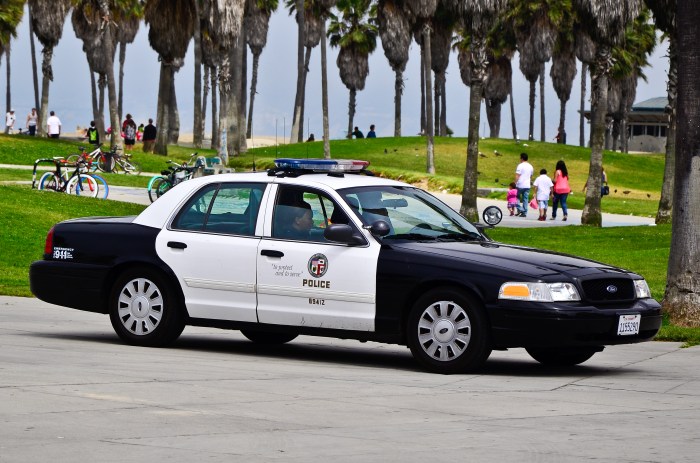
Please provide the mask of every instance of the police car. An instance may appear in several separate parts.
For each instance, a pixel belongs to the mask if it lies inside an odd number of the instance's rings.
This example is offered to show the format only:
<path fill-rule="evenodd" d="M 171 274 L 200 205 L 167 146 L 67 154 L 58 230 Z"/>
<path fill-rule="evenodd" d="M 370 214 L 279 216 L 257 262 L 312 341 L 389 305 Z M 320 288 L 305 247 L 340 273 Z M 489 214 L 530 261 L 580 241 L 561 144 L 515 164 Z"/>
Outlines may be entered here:
<path fill-rule="evenodd" d="M 429 193 L 410 185 L 369 175 L 365 161 L 280 159 L 269 172 L 223 174 L 183 182 L 135 217 L 87 218 L 59 222 L 48 232 L 43 259 L 30 265 L 31 291 L 45 302 L 108 315 L 119 338 L 132 345 L 163 346 L 177 340 L 186 325 L 238 329 L 252 342 L 282 344 L 302 334 L 405 344 L 423 367 L 439 373 L 469 372 L 484 364 L 492 351 L 523 346 L 536 361 L 552 365 L 579 365 L 606 346 L 651 340 L 661 326 L 661 310 L 641 276 L 616 267 L 568 255 L 494 242 L 468 221 Z"/>

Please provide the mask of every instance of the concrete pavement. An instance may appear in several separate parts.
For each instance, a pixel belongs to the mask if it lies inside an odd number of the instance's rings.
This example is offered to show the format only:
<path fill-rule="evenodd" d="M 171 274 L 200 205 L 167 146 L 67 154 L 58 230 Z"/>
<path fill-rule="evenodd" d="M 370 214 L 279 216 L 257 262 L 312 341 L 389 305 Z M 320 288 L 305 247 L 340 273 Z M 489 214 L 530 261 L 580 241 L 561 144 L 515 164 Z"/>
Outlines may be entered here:
<path fill-rule="evenodd" d="M 444 376 L 421 372 L 405 347 L 303 336 L 285 346 L 263 347 L 247 341 L 237 332 L 188 327 L 172 348 L 154 349 L 127 346 L 118 341 L 106 316 L 52 306 L 30 298 L 0 297 L 0 463 L 99 461 L 103 462 L 168 461 L 254 462 L 263 461 L 308 462 L 566 462 L 594 461 L 619 462 L 695 462 L 700 454 L 700 417 L 700 347 L 683 349 L 676 343 L 654 342 L 608 348 L 581 366 L 561 369 L 542 368 L 521 349 L 493 353 L 483 370 L 475 374 Z"/>

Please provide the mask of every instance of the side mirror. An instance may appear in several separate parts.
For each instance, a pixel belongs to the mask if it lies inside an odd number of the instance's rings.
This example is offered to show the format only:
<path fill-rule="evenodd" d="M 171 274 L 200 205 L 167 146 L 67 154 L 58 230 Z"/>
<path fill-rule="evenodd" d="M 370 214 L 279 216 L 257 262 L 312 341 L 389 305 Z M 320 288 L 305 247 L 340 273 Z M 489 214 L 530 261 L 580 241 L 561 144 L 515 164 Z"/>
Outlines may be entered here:
<path fill-rule="evenodd" d="M 391 230 L 389 224 L 385 221 L 381 220 L 377 220 L 371 224 L 369 229 L 372 234 L 382 237 L 388 235 Z"/>
<path fill-rule="evenodd" d="M 324 236 L 327 240 L 352 245 L 361 245 L 366 243 L 362 236 L 355 234 L 353 227 L 346 224 L 331 224 L 326 227 L 324 231 Z"/>

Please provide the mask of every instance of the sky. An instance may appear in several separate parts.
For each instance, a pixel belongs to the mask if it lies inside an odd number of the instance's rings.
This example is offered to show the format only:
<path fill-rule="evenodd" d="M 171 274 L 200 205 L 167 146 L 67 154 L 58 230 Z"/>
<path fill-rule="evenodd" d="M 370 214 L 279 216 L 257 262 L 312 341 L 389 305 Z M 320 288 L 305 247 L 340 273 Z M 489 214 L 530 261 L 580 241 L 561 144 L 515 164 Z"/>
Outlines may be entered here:
<path fill-rule="evenodd" d="M 271 16 L 268 43 L 260 58 L 258 89 L 254 107 L 253 136 L 277 136 L 282 143 L 283 134 L 289 135 L 296 87 L 296 22 L 281 7 Z M 65 132 L 73 132 L 79 127 L 86 127 L 92 118 L 89 72 L 81 41 L 75 37 L 69 16 L 66 21 L 62 38 L 54 51 L 53 64 L 54 80 L 50 87 L 49 107 L 61 118 Z M 127 47 L 124 83 L 124 111 L 131 113 L 137 123 L 146 122 L 149 117 L 156 119 L 159 66 L 157 55 L 148 45 L 148 28 L 143 23 L 134 43 Z M 378 136 L 393 136 L 394 114 L 394 75 L 379 43 L 369 60 L 369 73 L 364 90 L 358 92 L 354 123 L 366 134 L 370 124 L 375 124 Z M 27 114 L 34 105 L 27 12 L 12 44 L 11 63 L 11 82 L 12 104 L 16 112 L 19 127 L 23 127 Z M 402 135 L 416 135 L 420 129 L 420 49 L 413 41 L 405 75 L 405 86 L 402 104 Z M 469 88 L 462 83 L 455 53 L 452 53 L 447 73 L 447 124 L 457 136 L 466 137 L 468 124 Z M 328 64 L 330 135 L 332 139 L 344 137 L 347 128 L 349 92 L 341 82 L 336 64 L 337 49 L 328 48 Z M 307 85 L 305 134 L 314 133 L 318 141 L 322 134 L 320 46 L 313 49 Z M 182 133 L 192 133 L 193 115 L 194 62 L 191 42 L 184 66 L 176 75 L 176 88 Z M 668 65 L 666 43 L 660 43 L 650 58 L 651 66 L 644 71 L 649 81 L 639 81 L 636 102 L 665 95 Z M 529 85 L 518 69 L 517 53 L 513 61 L 513 90 L 517 131 L 520 139 L 527 139 L 529 111 L 528 103 Z M 567 107 L 567 131 L 569 144 L 579 144 L 580 64 Z M 551 142 L 557 134 L 560 104 L 549 80 L 549 62 L 546 70 L 547 80 L 545 94 L 546 136 Z M 501 137 L 512 137 L 509 105 L 507 101 L 502 109 Z M 6 56 L 0 63 L 0 88 L 4 91 L 6 83 Z M 482 103 L 480 136 L 488 136 L 489 131 Z M 536 104 L 535 138 L 540 139 L 539 95 Z M 36 40 L 39 73 L 41 68 L 41 44 Z M 590 77 L 587 79 L 587 110 L 590 102 Z M 211 112 L 207 116 L 207 138 L 210 131 Z M 253 56 L 249 54 L 249 75 Z"/>

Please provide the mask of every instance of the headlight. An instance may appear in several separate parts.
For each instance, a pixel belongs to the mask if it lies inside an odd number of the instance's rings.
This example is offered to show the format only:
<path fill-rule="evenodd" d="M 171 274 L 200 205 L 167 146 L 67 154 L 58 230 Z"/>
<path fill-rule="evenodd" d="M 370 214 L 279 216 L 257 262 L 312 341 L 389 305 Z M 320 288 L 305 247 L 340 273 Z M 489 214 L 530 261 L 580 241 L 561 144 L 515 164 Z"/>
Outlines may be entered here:
<path fill-rule="evenodd" d="M 571 283 L 541 283 L 519 282 L 507 282 L 502 285 L 499 291 L 499 299 L 505 299 L 535 301 L 540 302 L 580 301 L 580 296 L 575 286 Z"/>
<path fill-rule="evenodd" d="M 634 280 L 634 285 L 635 289 L 636 297 L 641 299 L 644 298 L 651 298 L 651 294 L 650 290 L 646 281 L 642 279 L 643 280 Z"/>

